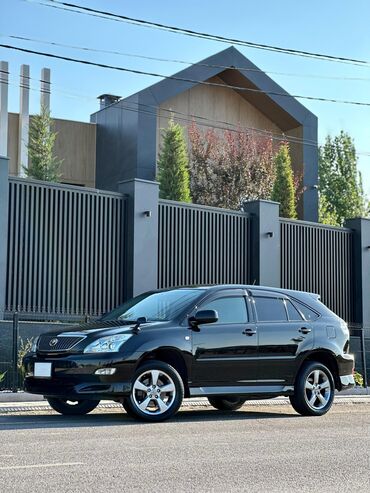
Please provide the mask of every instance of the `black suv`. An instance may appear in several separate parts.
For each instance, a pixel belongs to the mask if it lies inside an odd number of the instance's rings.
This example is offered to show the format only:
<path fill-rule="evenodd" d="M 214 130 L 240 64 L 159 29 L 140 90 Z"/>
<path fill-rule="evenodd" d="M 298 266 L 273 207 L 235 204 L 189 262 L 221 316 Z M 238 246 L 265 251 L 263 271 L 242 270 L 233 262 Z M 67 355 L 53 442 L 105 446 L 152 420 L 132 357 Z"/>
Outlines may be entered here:
<path fill-rule="evenodd" d="M 183 398 L 206 396 L 213 407 L 220 410 L 234 410 L 240 408 L 247 399 L 289 396 L 292 405 L 299 414 L 315 416 L 325 414 L 332 405 L 335 389 L 341 390 L 354 385 L 353 371 L 354 359 L 349 353 L 349 334 L 347 324 L 320 302 L 318 296 L 309 293 L 257 286 L 223 285 L 221 286 L 180 288 L 148 292 L 128 301 L 94 323 L 81 325 L 68 331 L 44 334 L 36 340 L 31 352 L 24 358 L 26 391 L 44 395 L 55 410 L 63 414 L 85 414 L 94 409 L 102 399 L 117 400 L 132 417 L 152 421 L 161 421 L 174 415 L 181 405 Z"/>

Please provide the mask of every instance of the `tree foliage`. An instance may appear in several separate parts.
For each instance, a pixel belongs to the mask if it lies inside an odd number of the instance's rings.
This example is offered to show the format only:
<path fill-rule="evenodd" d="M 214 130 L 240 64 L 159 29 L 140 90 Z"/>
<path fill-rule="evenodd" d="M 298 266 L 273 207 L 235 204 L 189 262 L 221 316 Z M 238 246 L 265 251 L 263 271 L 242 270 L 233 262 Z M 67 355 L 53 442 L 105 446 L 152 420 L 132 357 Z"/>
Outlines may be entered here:
<path fill-rule="evenodd" d="M 158 179 L 160 186 L 160 198 L 183 202 L 191 202 L 189 170 L 189 160 L 182 127 L 171 119 L 168 128 L 163 131 L 163 141 L 160 152 L 158 164 Z"/>
<path fill-rule="evenodd" d="M 327 136 L 325 143 L 319 150 L 319 221 L 326 224 L 343 225 L 345 219 L 367 215 L 367 207 L 366 198 L 363 190 L 361 174 L 357 170 L 357 157 L 354 142 L 350 135 L 341 130 L 340 134 L 334 137 Z"/>
<path fill-rule="evenodd" d="M 274 177 L 274 146 L 271 137 L 258 135 L 254 132 L 228 131 L 223 132 L 213 129 L 202 132 L 194 122 L 189 129 L 189 135 L 191 152 L 190 159 L 191 194 L 195 203 L 231 209 L 239 209 L 244 201 L 249 200 L 270 198 Z"/>
<path fill-rule="evenodd" d="M 297 218 L 296 205 L 296 189 L 289 150 L 289 146 L 286 142 L 280 146 L 280 147 L 275 156 L 275 163 L 276 175 L 272 192 L 271 199 L 280 203 L 280 216 L 287 218 Z"/>
<path fill-rule="evenodd" d="M 61 176 L 59 171 L 62 163 L 54 154 L 54 146 L 57 133 L 52 130 L 52 122 L 49 111 L 42 107 L 40 114 L 32 117 L 29 130 L 29 139 L 28 148 L 29 166 L 23 168 L 27 176 L 35 179 L 54 182 L 58 182 Z"/>

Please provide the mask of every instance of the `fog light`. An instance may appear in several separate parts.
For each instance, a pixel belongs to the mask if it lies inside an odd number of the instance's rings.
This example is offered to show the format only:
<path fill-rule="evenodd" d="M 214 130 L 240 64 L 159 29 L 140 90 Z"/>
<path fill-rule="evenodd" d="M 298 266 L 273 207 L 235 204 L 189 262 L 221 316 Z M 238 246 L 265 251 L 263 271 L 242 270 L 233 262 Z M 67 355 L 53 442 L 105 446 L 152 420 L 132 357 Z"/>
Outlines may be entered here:
<path fill-rule="evenodd" d="M 96 376 L 97 375 L 112 375 L 116 372 L 116 368 L 102 368 L 95 371 Z"/>

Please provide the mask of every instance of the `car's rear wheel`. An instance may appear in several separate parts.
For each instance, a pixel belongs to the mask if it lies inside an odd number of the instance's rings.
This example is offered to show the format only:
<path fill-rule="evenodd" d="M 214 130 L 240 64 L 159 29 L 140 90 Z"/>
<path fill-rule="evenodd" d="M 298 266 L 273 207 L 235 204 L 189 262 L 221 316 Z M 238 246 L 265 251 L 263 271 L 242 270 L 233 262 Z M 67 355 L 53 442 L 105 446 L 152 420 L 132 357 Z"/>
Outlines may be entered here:
<path fill-rule="evenodd" d="M 181 405 L 184 394 L 184 387 L 183 382 L 179 374 L 173 367 L 166 363 L 154 360 L 139 367 L 133 378 L 130 396 L 125 399 L 123 403 L 123 407 L 130 416 L 140 420 L 155 422 L 163 421 L 170 418 L 177 412 Z"/>
<path fill-rule="evenodd" d="M 242 407 L 246 400 L 246 399 L 236 396 L 218 396 L 216 397 L 208 397 L 209 404 L 215 408 L 222 411 L 232 411 L 237 410 Z"/>
<path fill-rule="evenodd" d="M 294 392 L 294 395 L 290 396 L 290 401 L 294 409 L 300 414 L 306 416 L 321 416 L 328 412 L 332 405 L 334 397 L 335 389 L 333 376 L 329 369 L 323 364 L 315 362 L 307 362 L 302 368 L 296 380 Z"/>
<path fill-rule="evenodd" d="M 96 408 L 100 401 L 98 400 L 72 400 L 56 398 L 46 397 L 49 404 L 54 410 L 61 414 L 66 415 L 84 415 L 90 412 Z"/>

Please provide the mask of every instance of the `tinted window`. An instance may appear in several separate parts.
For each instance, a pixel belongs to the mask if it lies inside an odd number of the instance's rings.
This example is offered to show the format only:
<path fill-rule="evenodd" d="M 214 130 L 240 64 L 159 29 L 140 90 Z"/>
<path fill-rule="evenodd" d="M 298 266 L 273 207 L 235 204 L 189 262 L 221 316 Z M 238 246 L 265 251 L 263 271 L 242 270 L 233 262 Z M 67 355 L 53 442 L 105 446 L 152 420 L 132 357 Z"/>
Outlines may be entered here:
<path fill-rule="evenodd" d="M 314 311 L 307 307 L 307 306 L 295 301 L 295 304 L 303 315 L 305 319 L 309 321 L 317 319 L 319 315 Z"/>
<path fill-rule="evenodd" d="M 254 300 L 257 313 L 257 317 L 259 321 L 287 321 L 287 316 L 285 307 L 282 299 L 257 297 Z"/>
<path fill-rule="evenodd" d="M 292 321 L 301 321 L 302 319 L 301 315 L 291 302 L 288 300 L 286 300 L 286 305 L 288 313 L 289 320 Z"/>
<path fill-rule="evenodd" d="M 220 298 L 207 302 L 200 307 L 201 310 L 205 309 L 216 310 L 218 314 L 219 319 L 217 323 L 218 324 L 246 323 L 248 320 L 248 316 L 247 312 L 245 299 L 242 297 L 223 297 L 225 298 Z"/>

